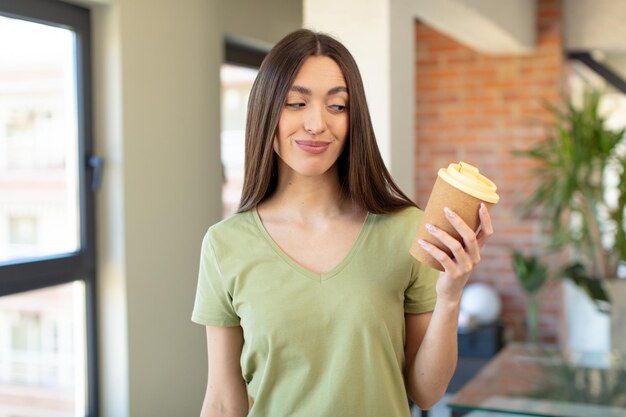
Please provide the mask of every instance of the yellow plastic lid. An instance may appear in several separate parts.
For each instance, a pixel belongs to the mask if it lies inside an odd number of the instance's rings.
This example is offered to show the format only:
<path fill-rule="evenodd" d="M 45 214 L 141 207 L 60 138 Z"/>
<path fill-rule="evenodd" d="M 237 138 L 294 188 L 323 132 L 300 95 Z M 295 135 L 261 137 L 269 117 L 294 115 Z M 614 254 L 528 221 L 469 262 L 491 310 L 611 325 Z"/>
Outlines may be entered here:
<path fill-rule="evenodd" d="M 499 201 L 499 197 L 496 192 L 497 188 L 493 182 L 481 174 L 477 168 L 467 163 L 461 161 L 457 164 L 453 163 L 446 168 L 441 168 L 438 172 L 438 176 L 454 187 L 483 201 L 494 204 Z"/>

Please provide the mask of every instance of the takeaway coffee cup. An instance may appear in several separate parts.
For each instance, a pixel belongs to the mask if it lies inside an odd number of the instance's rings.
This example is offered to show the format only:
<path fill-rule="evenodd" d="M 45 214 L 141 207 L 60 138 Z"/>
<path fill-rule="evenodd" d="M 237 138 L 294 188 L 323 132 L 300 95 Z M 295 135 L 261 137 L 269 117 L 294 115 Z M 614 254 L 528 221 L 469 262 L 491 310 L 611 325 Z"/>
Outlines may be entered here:
<path fill-rule="evenodd" d="M 469 227 L 476 231 L 480 224 L 478 212 L 481 202 L 485 203 L 488 209 L 499 201 L 495 184 L 480 173 L 476 167 L 464 162 L 450 164 L 447 168 L 441 168 L 438 172 L 438 176 L 430 196 L 410 251 L 411 255 L 421 262 L 426 264 L 440 271 L 444 270 L 440 263 L 420 246 L 417 239 L 422 239 L 438 247 L 452 257 L 451 251 L 425 229 L 425 225 L 430 223 L 445 231 L 462 243 L 462 238 L 446 218 L 444 212 L 444 207 L 448 207 L 456 213 L 467 223 Z"/>

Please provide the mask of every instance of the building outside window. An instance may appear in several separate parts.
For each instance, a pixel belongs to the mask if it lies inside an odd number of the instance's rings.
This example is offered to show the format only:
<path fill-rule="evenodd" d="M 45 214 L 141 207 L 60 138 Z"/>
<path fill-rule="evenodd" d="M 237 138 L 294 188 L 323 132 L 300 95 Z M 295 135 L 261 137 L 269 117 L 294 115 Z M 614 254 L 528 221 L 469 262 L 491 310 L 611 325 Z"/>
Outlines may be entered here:
<path fill-rule="evenodd" d="M 93 174 L 88 165 L 91 149 L 89 49 L 89 10 L 58 1 L 23 0 L 19 2 L 0 2 L 0 156 L 0 417 L 79 417 L 96 415 L 94 297 L 95 272 L 93 250 L 93 192 L 90 187 Z"/>

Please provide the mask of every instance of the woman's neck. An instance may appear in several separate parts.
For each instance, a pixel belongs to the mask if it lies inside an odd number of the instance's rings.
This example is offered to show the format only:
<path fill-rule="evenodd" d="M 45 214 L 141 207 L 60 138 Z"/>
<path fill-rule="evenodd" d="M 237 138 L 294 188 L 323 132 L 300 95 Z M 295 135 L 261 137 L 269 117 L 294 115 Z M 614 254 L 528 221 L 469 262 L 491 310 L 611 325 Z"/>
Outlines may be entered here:
<path fill-rule="evenodd" d="M 279 176 L 276 190 L 268 199 L 261 204 L 263 211 L 278 214 L 282 217 L 286 216 L 296 221 L 307 221 L 325 217 L 325 218 L 354 213 L 357 209 L 352 202 L 346 199 L 342 192 L 336 171 L 332 169 L 323 175 L 314 177 L 304 177 L 291 172 Z"/>

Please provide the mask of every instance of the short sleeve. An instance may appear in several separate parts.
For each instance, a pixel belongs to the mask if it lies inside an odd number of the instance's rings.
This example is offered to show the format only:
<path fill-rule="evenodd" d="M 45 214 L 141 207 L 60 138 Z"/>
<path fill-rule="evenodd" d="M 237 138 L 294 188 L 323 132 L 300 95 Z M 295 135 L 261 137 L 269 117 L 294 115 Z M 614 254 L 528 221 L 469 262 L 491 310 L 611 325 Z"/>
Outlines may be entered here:
<path fill-rule="evenodd" d="M 405 296 L 404 309 L 406 313 L 411 313 L 415 314 L 427 312 L 434 310 L 436 299 L 436 285 L 440 272 L 413 259 L 412 275 L 409 285 L 405 292 Z"/>
<path fill-rule="evenodd" d="M 232 298 L 232 292 L 229 291 L 227 283 L 220 270 L 218 260 L 215 251 L 211 242 L 211 230 L 210 228 L 202 243 L 197 289 L 194 306 L 191 319 L 196 323 L 211 326 L 221 326 L 225 327 L 238 326 L 240 322 L 238 317 L 233 307 Z"/>

